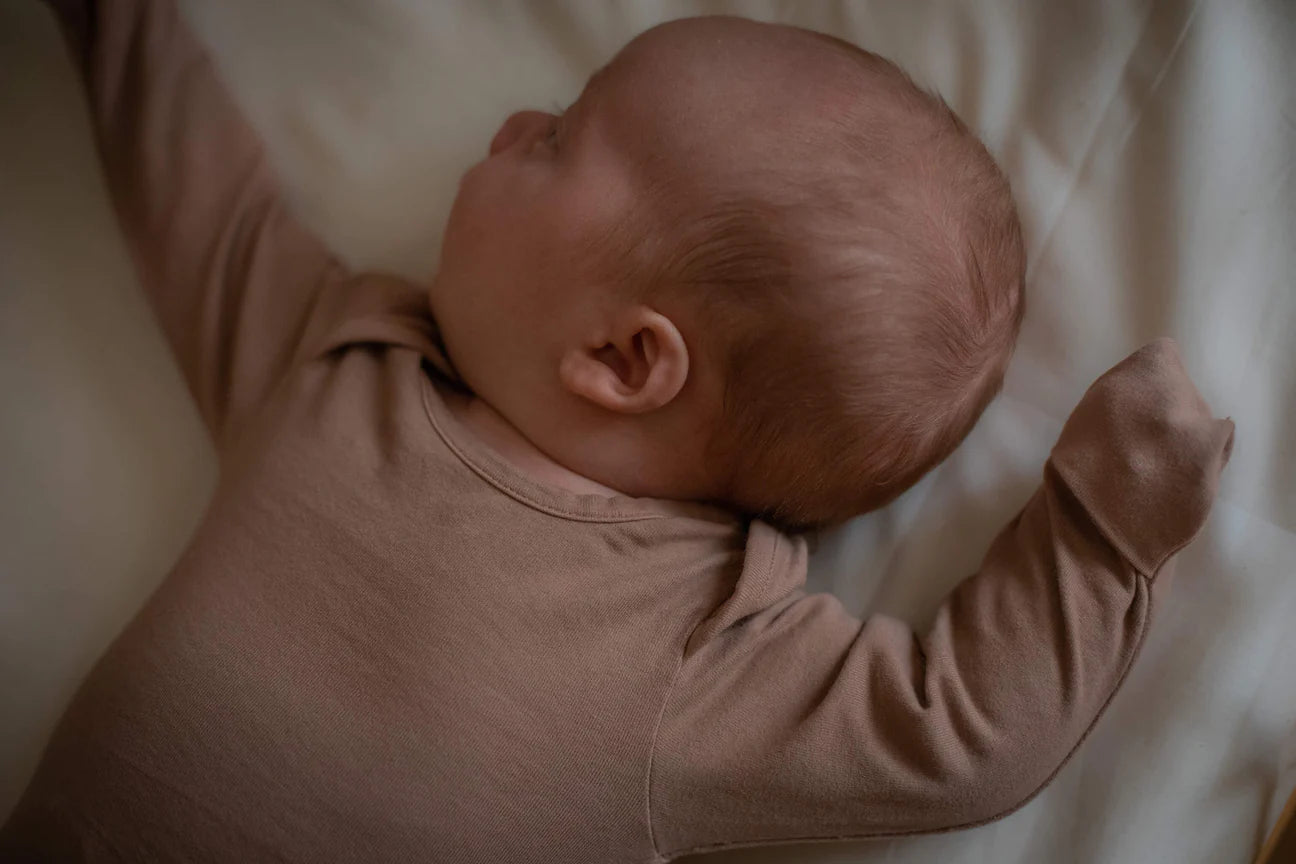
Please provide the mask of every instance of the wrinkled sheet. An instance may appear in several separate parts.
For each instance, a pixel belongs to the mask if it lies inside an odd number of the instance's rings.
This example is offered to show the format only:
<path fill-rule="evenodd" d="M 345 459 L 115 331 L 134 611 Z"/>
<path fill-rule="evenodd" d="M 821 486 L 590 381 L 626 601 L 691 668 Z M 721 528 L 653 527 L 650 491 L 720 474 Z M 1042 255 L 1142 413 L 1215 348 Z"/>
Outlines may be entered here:
<path fill-rule="evenodd" d="M 789 847 L 714 856 L 736 862 L 1057 862 L 1250 861 L 1283 788 L 1277 774 L 1296 719 L 1296 241 L 1296 5 L 1282 2 L 1118 3 L 937 2 L 493 3 L 402 0 L 188 0 L 183 6 L 268 146 L 295 206 L 353 264 L 428 277 L 459 172 L 482 155 L 495 125 L 513 107 L 560 107 L 628 37 L 660 20 L 702 12 L 732 12 L 823 29 L 889 56 L 943 95 L 992 147 L 1014 183 L 1029 244 L 1029 310 L 1005 390 L 958 453 L 895 504 L 821 538 L 814 561 L 813 586 L 837 592 L 854 611 L 882 610 L 921 625 L 960 574 L 971 571 L 996 530 L 1024 503 L 1061 423 L 1092 378 L 1146 340 L 1173 335 L 1208 402 L 1237 423 L 1236 448 L 1208 529 L 1182 556 L 1174 589 L 1134 671 L 1089 739 L 1043 794 L 1003 821 L 966 832 L 897 841 Z M 80 676 L 167 571 L 201 513 L 216 476 L 212 453 L 138 291 L 99 178 L 77 87 L 50 18 L 31 0 L 0 0 L 0 608 L 0 813 L 9 811 Z"/>

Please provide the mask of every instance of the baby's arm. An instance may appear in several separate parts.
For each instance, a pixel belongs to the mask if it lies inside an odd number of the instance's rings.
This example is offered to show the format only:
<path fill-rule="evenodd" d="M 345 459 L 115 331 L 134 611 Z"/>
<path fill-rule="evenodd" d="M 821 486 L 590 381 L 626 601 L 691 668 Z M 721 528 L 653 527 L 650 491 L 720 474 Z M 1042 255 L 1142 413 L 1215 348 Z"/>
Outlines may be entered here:
<path fill-rule="evenodd" d="M 335 260 L 287 211 L 258 140 L 229 97 L 212 64 L 168 0 L 51 0 L 86 83 L 91 119 L 115 208 L 146 292 L 202 414 L 218 443 L 228 436 L 231 426 L 264 396 L 297 355 L 324 287 L 341 283 L 345 274 Z"/>
<path fill-rule="evenodd" d="M 729 844 L 892 835 L 964 827 L 1003 816 L 1028 800 L 1051 778 L 1088 732 L 1131 667 L 1169 574 L 1168 559 L 1193 537 L 1207 516 L 1232 442 L 1232 422 L 1214 419 L 1185 374 L 1172 342 L 1160 341 L 1137 352 L 1094 384 L 1069 419 L 1045 469 L 1042 486 L 993 543 L 980 569 L 950 595 L 925 636 L 883 616 L 860 623 L 831 597 L 794 591 L 759 608 L 721 608 L 694 634 L 663 714 L 650 772 L 649 803 L 655 844 L 664 858 Z"/>

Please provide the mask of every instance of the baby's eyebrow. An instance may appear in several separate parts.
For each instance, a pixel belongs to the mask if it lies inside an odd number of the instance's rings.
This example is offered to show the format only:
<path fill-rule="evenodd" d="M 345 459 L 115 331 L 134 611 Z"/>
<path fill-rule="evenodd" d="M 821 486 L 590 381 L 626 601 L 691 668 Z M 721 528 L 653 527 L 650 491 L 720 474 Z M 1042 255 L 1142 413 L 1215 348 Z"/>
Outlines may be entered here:
<path fill-rule="evenodd" d="M 581 95 L 582 98 L 591 101 L 605 85 L 608 68 L 608 64 L 606 64 L 594 72 L 587 81 Z"/>
<path fill-rule="evenodd" d="M 587 124 L 589 117 L 591 106 L 597 96 L 598 91 L 603 87 L 606 80 L 605 73 L 607 69 L 606 65 L 593 73 L 589 78 L 578 99 L 561 112 L 563 125 L 570 127 L 572 133 Z"/>

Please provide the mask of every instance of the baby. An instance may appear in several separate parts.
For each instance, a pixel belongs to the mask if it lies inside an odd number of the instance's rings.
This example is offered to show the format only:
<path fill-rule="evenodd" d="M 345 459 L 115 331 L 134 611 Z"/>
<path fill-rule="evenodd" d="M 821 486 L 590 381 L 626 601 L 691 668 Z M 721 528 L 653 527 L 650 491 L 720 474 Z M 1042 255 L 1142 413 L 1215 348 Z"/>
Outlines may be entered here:
<path fill-rule="evenodd" d="M 1022 313 L 1023 246 L 1008 186 L 987 152 L 950 111 L 885 61 L 822 34 L 722 17 L 669 22 L 630 42 L 561 117 L 528 111 L 510 116 L 460 187 L 431 289 L 388 276 L 351 273 L 286 212 L 255 139 L 168 0 L 54 3 L 87 82 L 90 108 L 113 199 L 151 301 L 221 455 L 221 483 L 200 528 L 174 570 L 83 683 L 0 839 L 4 860 L 663 862 L 686 854 L 761 843 L 888 836 L 965 827 L 1003 816 L 1033 796 L 1078 746 L 1131 666 L 1169 577 L 1168 561 L 1204 523 L 1232 443 L 1232 423 L 1213 419 L 1166 340 L 1146 346 L 1096 382 L 1064 427 L 1038 489 L 920 636 L 891 618 L 854 619 L 832 596 L 805 594 L 806 541 L 788 529 L 837 521 L 885 503 L 951 452 L 998 388 Z"/>

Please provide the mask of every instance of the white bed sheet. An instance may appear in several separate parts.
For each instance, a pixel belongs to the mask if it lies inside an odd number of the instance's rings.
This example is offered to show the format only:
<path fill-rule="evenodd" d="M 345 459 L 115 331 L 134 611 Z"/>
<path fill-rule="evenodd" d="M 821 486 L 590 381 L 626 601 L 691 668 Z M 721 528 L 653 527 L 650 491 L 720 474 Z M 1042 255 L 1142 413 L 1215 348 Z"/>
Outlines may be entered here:
<path fill-rule="evenodd" d="M 835 591 L 856 611 L 884 610 L 921 625 L 951 584 L 974 567 L 994 532 L 1024 501 L 1062 421 L 1092 378 L 1149 338 L 1173 334 L 1211 406 L 1238 422 L 1235 452 L 1207 531 L 1183 554 L 1174 589 L 1132 675 L 1089 740 L 1044 793 L 1006 820 L 967 832 L 899 841 L 790 847 L 715 856 L 735 861 L 964 862 L 1247 862 L 1256 850 L 1279 789 L 1279 754 L 1296 721 L 1296 268 L 1296 4 L 1282 2 L 1116 3 L 938 2 L 493 3 L 402 0 L 188 0 L 187 12 L 268 145 L 292 198 L 309 223 L 353 263 L 427 277 L 459 171 L 480 156 L 496 123 L 513 107 L 565 104 L 589 74 L 634 33 L 660 20 L 715 10 L 786 21 L 834 33 L 892 57 L 943 95 L 988 141 L 1013 180 L 1030 246 L 1029 310 L 1005 391 L 956 455 L 895 504 L 824 538 L 814 558 L 813 585 Z M 200 515 L 215 476 L 211 452 L 137 289 L 102 188 L 74 80 L 51 21 L 31 0 L 0 0 L 0 661 L 0 813 L 15 801 L 51 726 L 88 666 L 168 569 Z"/>

